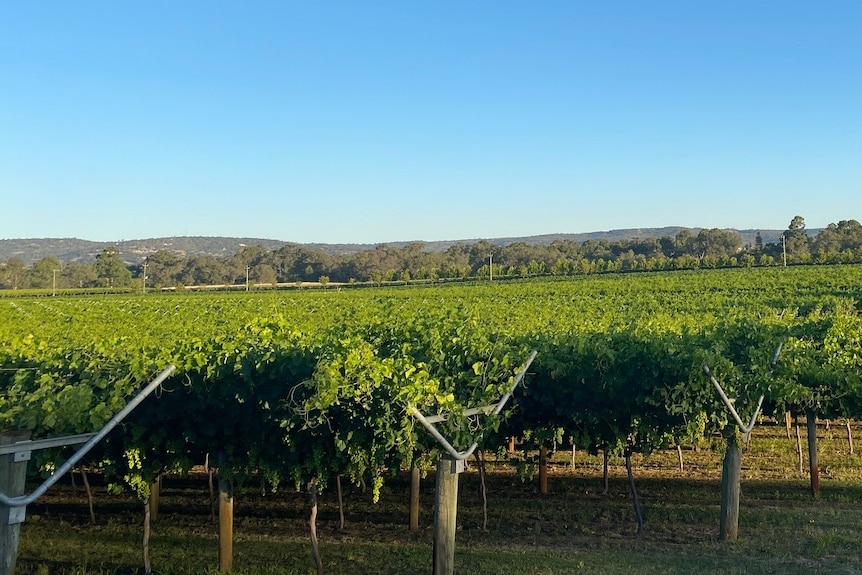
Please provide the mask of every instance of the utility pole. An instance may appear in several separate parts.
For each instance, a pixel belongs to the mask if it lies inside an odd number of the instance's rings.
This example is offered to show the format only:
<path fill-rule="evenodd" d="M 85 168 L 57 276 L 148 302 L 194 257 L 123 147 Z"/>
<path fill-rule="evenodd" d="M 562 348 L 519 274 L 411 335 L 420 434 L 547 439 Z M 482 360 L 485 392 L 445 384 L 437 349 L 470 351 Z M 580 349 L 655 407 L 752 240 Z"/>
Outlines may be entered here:
<path fill-rule="evenodd" d="M 147 278 L 146 271 L 148 264 L 143 262 L 142 266 L 143 270 L 142 281 L 142 293 L 146 293 L 146 282 Z"/>
<path fill-rule="evenodd" d="M 56 275 L 59 270 L 57 269 L 53 269 L 52 272 L 53 272 L 52 289 L 52 296 L 56 296 Z"/>
<path fill-rule="evenodd" d="M 783 258 L 783 266 L 786 267 L 787 265 L 786 241 L 786 235 L 782 235 Z"/>
<path fill-rule="evenodd" d="M 248 266 L 246 266 L 246 282 L 245 287 L 246 291 L 249 291 L 249 273 L 250 267 Z"/>
<path fill-rule="evenodd" d="M 493 281 L 493 254 L 489 254 L 489 281 Z"/>

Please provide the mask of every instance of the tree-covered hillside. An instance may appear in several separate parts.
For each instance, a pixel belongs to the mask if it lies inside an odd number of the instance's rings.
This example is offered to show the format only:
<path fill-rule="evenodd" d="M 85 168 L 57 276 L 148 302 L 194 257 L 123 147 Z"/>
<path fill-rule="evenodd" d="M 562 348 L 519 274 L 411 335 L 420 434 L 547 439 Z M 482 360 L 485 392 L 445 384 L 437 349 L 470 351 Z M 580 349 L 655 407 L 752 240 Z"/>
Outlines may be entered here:
<path fill-rule="evenodd" d="M 137 263 L 130 261 L 122 246 L 107 245 L 94 255 L 93 262 L 75 260 L 67 262 L 56 256 L 42 257 L 30 265 L 19 255 L 0 260 L 0 289 L 38 288 L 121 287 L 136 284 L 152 287 L 320 282 L 406 282 L 420 280 L 580 275 L 607 272 L 767 266 L 790 264 L 820 264 L 862 262 L 862 227 L 857 220 L 843 220 L 815 233 L 805 228 L 804 218 L 796 216 L 785 231 L 775 235 L 754 234 L 749 240 L 736 230 L 679 228 L 673 235 L 619 239 L 551 239 L 552 235 L 517 241 L 489 240 L 450 243 L 444 250 L 439 245 L 420 242 L 366 246 L 323 247 L 262 240 L 234 240 L 235 251 L 228 252 L 224 244 L 210 244 L 207 251 L 191 253 L 176 248 L 193 238 L 180 238 L 140 252 Z"/>

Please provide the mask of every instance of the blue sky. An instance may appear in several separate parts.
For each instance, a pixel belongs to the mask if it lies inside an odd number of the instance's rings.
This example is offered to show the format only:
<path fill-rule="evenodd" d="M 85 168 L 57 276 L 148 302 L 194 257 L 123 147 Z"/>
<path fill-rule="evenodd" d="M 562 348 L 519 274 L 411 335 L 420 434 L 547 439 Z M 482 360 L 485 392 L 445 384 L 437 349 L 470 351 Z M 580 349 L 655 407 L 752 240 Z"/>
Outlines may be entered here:
<path fill-rule="evenodd" d="M 205 2 L 5 2 L 0 9 L 0 238 L 69 237 L 105 241 L 179 235 L 244 236 L 303 242 L 349 243 L 486 238 L 667 226 L 783 229 L 797 213 L 812 228 L 862 216 L 862 2 L 512 2 L 319 2 L 210 0 Z"/>

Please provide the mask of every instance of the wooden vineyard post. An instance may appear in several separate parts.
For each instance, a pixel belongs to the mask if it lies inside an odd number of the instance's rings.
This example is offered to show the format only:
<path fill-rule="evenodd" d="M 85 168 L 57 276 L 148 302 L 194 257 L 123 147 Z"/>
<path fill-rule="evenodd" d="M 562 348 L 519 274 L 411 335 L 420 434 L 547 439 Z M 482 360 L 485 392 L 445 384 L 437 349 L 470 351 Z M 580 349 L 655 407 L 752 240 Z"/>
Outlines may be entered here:
<path fill-rule="evenodd" d="M 804 467 L 803 452 L 802 447 L 798 417 L 797 415 L 795 423 L 796 441 L 796 446 L 798 465 L 798 471 L 800 475 L 804 473 Z"/>
<path fill-rule="evenodd" d="M 817 450 L 816 421 L 816 415 L 812 409 L 808 409 L 806 413 L 807 427 L 810 481 L 812 496 L 817 499 L 820 494 L 820 486 Z"/>
<path fill-rule="evenodd" d="M 130 413 L 166 380 L 175 369 L 174 365 L 170 365 L 141 390 L 97 432 L 29 441 L 29 432 L 15 432 L 0 435 L 0 575 L 9 575 L 13 573 L 17 555 L 20 527 L 26 516 L 26 506 L 33 502 L 46 493 L 48 489 L 67 473 L 72 471 L 77 463 L 98 443 L 102 440 Z M 23 494 L 27 462 L 30 458 L 32 451 L 80 444 L 84 444 L 31 493 L 27 495 Z"/>
<path fill-rule="evenodd" d="M 539 468 L 539 476 L 540 494 L 547 495 L 550 493 L 548 479 L 548 448 L 544 445 L 540 447 Z"/>
<path fill-rule="evenodd" d="M 433 564 L 433 575 L 454 575 L 454 559 L 457 512 L 458 482 L 459 474 L 464 470 L 464 462 L 445 455 L 438 461 L 436 480 L 436 498 L 434 524 Z"/>
<path fill-rule="evenodd" d="M 475 452 L 479 444 L 479 439 L 475 439 L 471 446 L 463 451 L 457 450 L 436 428 L 434 424 L 446 420 L 448 415 L 425 416 L 414 406 L 408 405 L 407 410 L 409 414 L 419 421 L 443 448 L 445 452 L 438 462 L 436 482 L 434 521 L 434 535 L 432 567 L 432 575 L 454 575 L 454 558 L 457 506 L 458 474 L 464 470 L 464 461 Z M 525 365 L 519 372 L 505 395 L 495 404 L 465 410 L 462 415 L 469 416 L 484 414 L 499 415 L 516 387 L 526 374 L 527 370 L 537 355 L 537 351 L 532 351 Z"/>
<path fill-rule="evenodd" d="M 736 430 L 729 425 L 725 431 L 727 436 L 727 450 L 723 460 L 721 490 L 720 519 L 720 531 L 719 536 L 721 540 L 735 541 L 738 537 L 739 504 L 741 493 L 741 450 L 736 435 Z"/>
<path fill-rule="evenodd" d="M 418 467 L 413 467 L 411 470 L 411 483 L 410 500 L 409 523 L 409 530 L 412 532 L 419 532 L 420 498 L 420 471 Z"/>
<path fill-rule="evenodd" d="M 210 499 L 210 516 L 211 522 L 215 523 L 216 521 L 217 508 L 218 504 L 214 486 L 214 470 L 210 465 L 210 455 L 208 452 L 205 457 L 204 468 L 208 478 L 208 483 Z"/>
<path fill-rule="evenodd" d="M 225 572 L 232 570 L 233 547 L 233 492 L 232 483 L 227 476 L 227 455 L 220 452 L 219 457 L 218 484 L 219 532 L 219 570 Z"/>
<path fill-rule="evenodd" d="M 11 507 L 1 506 L 0 511 L 0 561 L 0 575 L 12 575 L 15 570 L 20 529 L 20 525 L 23 520 L 23 507 Z M 16 497 L 24 494 L 27 460 L 16 461 L 15 453 L 0 455 L 0 491 L 12 497 Z M 29 431 L 11 431 L 0 434 L 0 445 L 7 445 L 28 440 L 30 436 Z"/>
<path fill-rule="evenodd" d="M 313 562 L 314 560 L 317 575 L 324 575 L 323 565 L 319 550 L 319 544 L 317 534 L 317 526 L 316 522 L 318 511 L 317 484 L 316 479 L 313 479 L 308 483 L 307 490 L 309 497 L 309 532 Z"/>
<path fill-rule="evenodd" d="M 634 510 L 638 526 L 636 535 L 640 536 L 643 534 L 644 524 L 644 519 L 640 504 L 637 490 L 634 478 L 631 459 L 632 455 L 636 450 L 633 437 L 629 436 L 624 452 L 627 472 Z"/>
<path fill-rule="evenodd" d="M 602 445 L 603 463 L 603 488 L 602 495 L 607 495 L 609 492 L 609 446 L 606 442 Z"/>
<path fill-rule="evenodd" d="M 150 484 L 150 494 L 148 502 L 151 522 L 155 522 L 158 520 L 161 480 L 161 474 Z"/>
<path fill-rule="evenodd" d="M 848 443 L 849 455 L 854 455 L 854 448 L 851 423 L 849 418 L 845 420 L 845 424 L 847 436 Z"/>
<path fill-rule="evenodd" d="M 736 430 L 731 422 L 725 429 L 724 434 L 727 440 L 727 450 L 723 461 L 721 491 L 720 521 L 719 538 L 723 540 L 733 541 L 738 538 L 738 527 L 739 505 L 740 500 L 741 452 Z M 714 376 L 708 366 L 704 364 L 702 368 L 715 388 L 725 406 L 732 416 L 742 435 L 743 442 L 747 445 L 752 431 L 756 423 L 765 396 L 761 395 L 750 421 L 747 426 L 742 420 L 734 405 L 734 401 L 729 398 L 721 385 Z M 782 346 L 778 345 L 770 364 L 774 366 L 777 362 Z"/>

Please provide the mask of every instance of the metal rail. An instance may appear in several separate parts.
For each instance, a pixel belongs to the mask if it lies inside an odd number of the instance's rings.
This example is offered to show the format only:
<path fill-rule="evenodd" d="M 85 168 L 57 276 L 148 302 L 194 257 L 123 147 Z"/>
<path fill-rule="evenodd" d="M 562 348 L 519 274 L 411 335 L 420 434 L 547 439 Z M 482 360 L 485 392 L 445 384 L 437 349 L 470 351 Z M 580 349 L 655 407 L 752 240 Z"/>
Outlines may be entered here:
<path fill-rule="evenodd" d="M 12 444 L 0 446 L 0 455 L 16 454 L 15 461 L 22 461 L 29 458 L 22 455 L 29 452 L 39 450 L 72 445 L 84 443 L 97 434 L 95 433 L 87 433 L 83 434 L 38 440 L 23 440 Z"/>
<path fill-rule="evenodd" d="M 170 365 L 143 389 L 98 432 L 92 435 L 81 448 L 61 466 L 34 491 L 30 494 L 14 497 L 10 497 L 0 490 L 0 504 L 11 508 L 18 507 L 25 507 L 40 497 L 79 461 L 149 395 L 170 376 L 175 369 L 175 365 Z M 10 446 L 7 450 L 16 451 L 10 447 L 24 447 L 20 451 L 32 450 L 32 446 L 27 444 L 36 442 L 23 442 Z"/>

